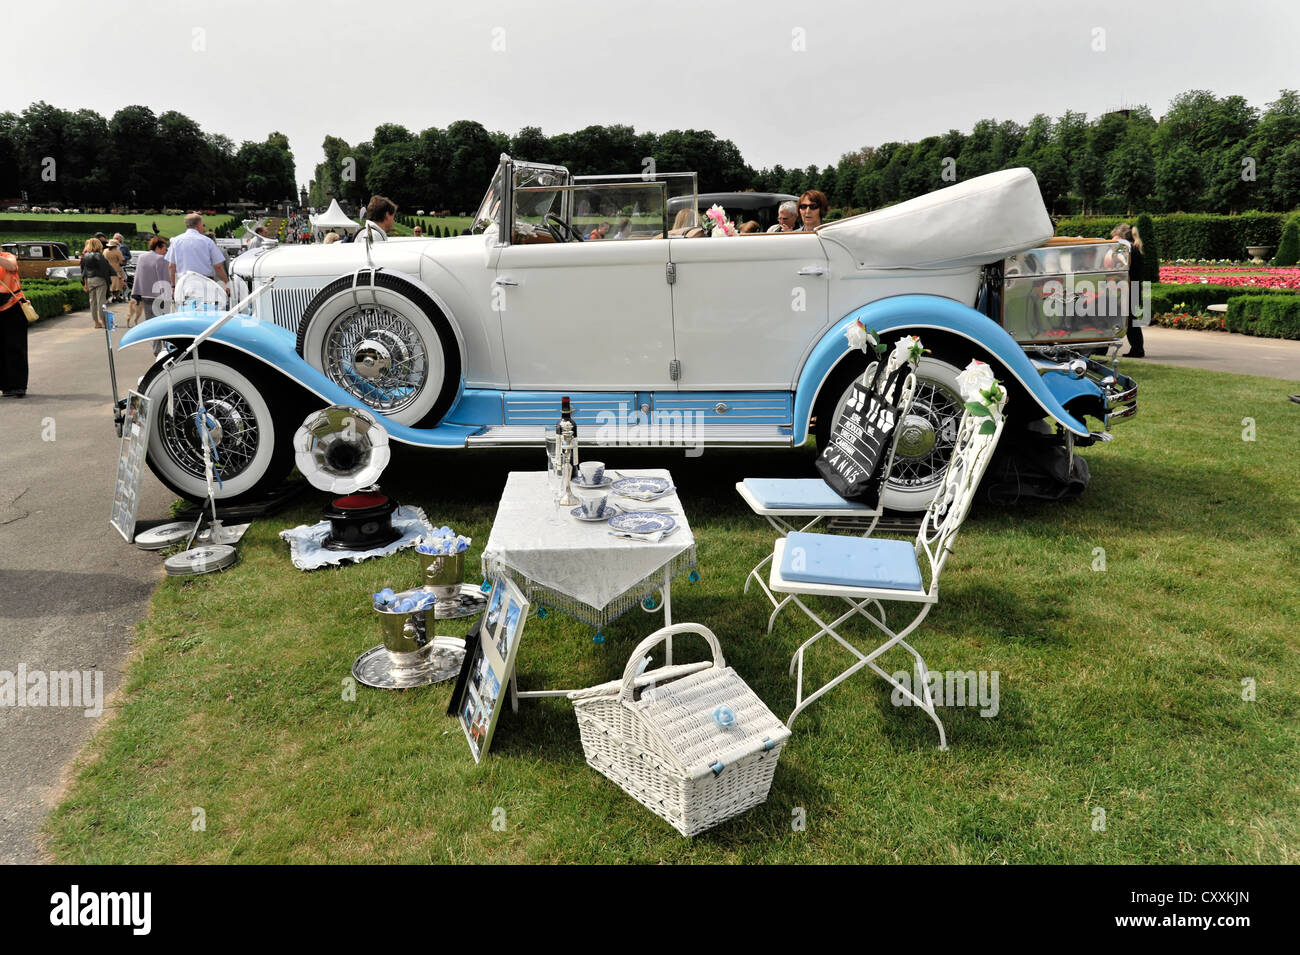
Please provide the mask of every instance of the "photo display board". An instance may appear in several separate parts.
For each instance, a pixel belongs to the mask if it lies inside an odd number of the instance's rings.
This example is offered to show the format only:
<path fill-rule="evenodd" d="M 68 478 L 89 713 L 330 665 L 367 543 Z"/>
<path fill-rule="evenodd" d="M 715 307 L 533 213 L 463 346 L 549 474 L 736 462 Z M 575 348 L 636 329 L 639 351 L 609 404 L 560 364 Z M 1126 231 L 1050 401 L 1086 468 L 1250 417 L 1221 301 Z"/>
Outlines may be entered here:
<path fill-rule="evenodd" d="M 150 409 L 150 398 L 131 390 L 127 399 L 116 476 L 115 490 L 110 522 L 128 542 L 133 542 L 148 441 Z"/>
<path fill-rule="evenodd" d="M 529 602 L 512 580 L 498 577 L 494 583 L 488 606 L 475 635 L 471 633 L 462 672 L 462 681 L 458 681 L 456 708 L 457 718 L 465 733 L 472 754 L 477 764 L 489 749 L 500 711 L 505 704 L 521 636 L 529 611 Z"/>

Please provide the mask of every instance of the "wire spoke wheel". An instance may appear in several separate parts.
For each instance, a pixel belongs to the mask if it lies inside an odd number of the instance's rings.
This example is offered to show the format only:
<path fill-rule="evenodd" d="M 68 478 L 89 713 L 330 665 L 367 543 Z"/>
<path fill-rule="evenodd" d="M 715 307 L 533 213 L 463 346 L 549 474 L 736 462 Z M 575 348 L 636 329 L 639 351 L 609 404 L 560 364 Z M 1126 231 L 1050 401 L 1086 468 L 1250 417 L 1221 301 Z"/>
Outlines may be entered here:
<path fill-rule="evenodd" d="M 914 490 L 937 489 L 952 454 L 964 406 L 959 396 L 951 389 L 933 379 L 919 379 L 910 413 L 901 422 L 891 483 Z"/>
<path fill-rule="evenodd" d="M 398 413 L 412 406 L 429 376 L 429 360 L 424 338 L 416 327 L 403 315 L 382 307 L 363 307 L 345 312 L 328 326 L 324 348 L 324 363 L 327 376 L 372 408 L 386 415 Z"/>
<path fill-rule="evenodd" d="M 224 382 L 204 378 L 202 382 L 203 405 L 208 416 L 214 455 L 214 471 L 223 481 L 243 473 L 256 457 L 260 436 L 255 414 L 244 396 Z M 162 410 L 161 431 L 165 453 L 185 471 L 197 477 L 205 477 L 203 442 L 198 423 L 199 407 L 195 383 L 192 379 L 173 383 L 175 415 L 169 416 Z"/>
<path fill-rule="evenodd" d="M 917 370 L 917 388 L 910 411 L 899 424 L 898 439 L 890 478 L 882 491 L 882 505 L 896 512 L 923 512 L 941 485 L 957 439 L 957 430 L 965 408 L 957 387 L 958 368 L 947 360 L 927 354 L 920 360 Z M 839 420 L 852 394 L 852 384 L 866 366 L 847 365 L 833 385 L 825 403 L 826 421 L 818 411 L 818 442 L 820 448 L 828 443 L 831 425 Z"/>
<path fill-rule="evenodd" d="M 203 450 L 205 438 L 212 444 L 216 500 L 230 503 L 256 498 L 277 486 L 291 470 L 293 461 L 292 429 L 306 409 L 304 398 L 282 385 L 249 360 L 226 355 L 220 358 L 200 357 L 197 363 L 201 381 L 201 392 L 196 386 L 193 359 L 177 365 L 170 377 L 170 392 L 174 413 L 168 414 L 169 380 L 161 360 L 141 379 L 140 392 L 150 399 L 147 462 L 159 480 L 177 494 L 201 502 L 208 494 Z M 199 425 L 200 405 L 207 413 L 206 428 Z"/>
<path fill-rule="evenodd" d="M 299 320 L 296 350 L 310 364 L 362 406 L 398 424 L 414 427 L 432 427 L 439 423 L 458 398 L 462 367 L 457 336 L 442 308 L 416 280 L 380 270 L 370 273 L 364 271 L 335 279 L 316 293 Z"/>

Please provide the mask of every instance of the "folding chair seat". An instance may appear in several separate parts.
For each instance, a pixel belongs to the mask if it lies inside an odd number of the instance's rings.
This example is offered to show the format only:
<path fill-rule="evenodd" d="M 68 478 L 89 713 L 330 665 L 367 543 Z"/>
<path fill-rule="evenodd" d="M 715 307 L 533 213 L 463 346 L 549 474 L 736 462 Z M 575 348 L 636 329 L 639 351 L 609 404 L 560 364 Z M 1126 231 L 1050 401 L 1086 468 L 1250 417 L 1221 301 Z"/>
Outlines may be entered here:
<path fill-rule="evenodd" d="M 914 542 L 793 531 L 775 542 L 768 582 L 771 594 L 786 594 L 785 600 L 798 606 L 819 629 L 796 649 L 789 670 L 796 678 L 796 703 L 787 721 L 788 726 L 808 705 L 867 666 L 928 714 L 938 728 L 941 749 L 947 749 L 945 729 L 935 710 L 925 660 L 906 638 L 919 626 L 938 599 L 940 575 L 1003 429 L 1002 407 L 1006 396 L 996 382 L 982 390 L 975 385 L 992 380 L 985 365 L 981 374 L 959 378 L 966 401 L 982 404 L 987 414 L 963 414 L 951 460 L 936 498 L 928 508 Z M 805 697 L 803 677 L 805 653 L 823 637 L 828 635 L 854 657 L 854 662 L 828 682 Z M 916 679 L 913 689 L 892 677 L 875 661 L 897 645 L 913 656 Z M 836 629 L 860 616 L 887 638 L 868 652 L 859 649 Z M 849 609 L 829 622 L 804 600 L 810 596 L 841 598 Z M 909 623 L 896 631 L 888 625 L 883 603 L 908 603 L 917 608 Z"/>
<path fill-rule="evenodd" d="M 736 490 L 754 513 L 765 518 L 775 531 L 783 536 L 796 531 L 809 531 L 823 521 L 839 518 L 853 518 L 869 522 L 861 537 L 868 538 L 874 533 L 885 508 L 844 499 L 819 477 L 794 479 L 748 478 L 736 484 Z M 908 358 L 907 340 L 897 343 L 886 367 L 887 373 L 910 360 L 914 371 L 900 380 L 892 394 L 887 389 L 889 375 L 883 375 L 876 391 L 887 403 L 898 407 L 900 423 L 909 412 L 916 388 L 915 361 Z M 763 569 L 773 558 L 769 553 L 747 575 L 743 592 L 748 592 L 751 582 L 757 583 L 774 607 L 766 631 L 771 632 L 777 616 L 790 600 L 789 596 L 780 599 L 774 595 L 764 578 Z M 897 441 L 903 429 L 897 426 L 881 465 L 886 484 L 892 471 Z M 872 361 L 861 380 L 868 387 L 875 377 L 877 363 Z"/>

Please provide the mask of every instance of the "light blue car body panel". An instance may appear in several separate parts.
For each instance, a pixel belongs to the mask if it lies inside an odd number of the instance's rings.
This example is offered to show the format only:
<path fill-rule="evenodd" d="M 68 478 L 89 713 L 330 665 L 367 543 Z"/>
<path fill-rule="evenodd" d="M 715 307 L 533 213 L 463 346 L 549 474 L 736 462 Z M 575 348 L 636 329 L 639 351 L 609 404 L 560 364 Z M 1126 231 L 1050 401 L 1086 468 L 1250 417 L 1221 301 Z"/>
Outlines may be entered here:
<path fill-rule="evenodd" d="M 1005 330 L 977 310 L 947 298 L 925 295 L 901 295 L 867 304 L 841 319 L 814 345 L 800 373 L 793 399 L 793 421 L 777 422 L 791 425 L 793 446 L 806 441 L 809 421 L 820 387 L 849 350 L 843 331 L 856 320 L 882 334 L 902 329 L 914 330 L 924 342 L 926 329 L 941 330 L 970 340 L 973 346 L 993 356 L 1024 386 L 1046 413 L 1078 436 L 1089 435 L 1087 426 L 1065 410 L 1064 403 L 1081 396 L 1103 397 L 1095 382 L 1058 373 L 1040 374 L 1023 350 Z M 559 406 L 560 392 L 514 392 L 489 389 L 466 389 L 462 380 L 457 399 L 440 424 L 430 428 L 410 428 L 380 416 L 393 441 L 430 448 L 464 447 L 468 437 L 486 427 L 523 423 L 533 415 L 521 413 L 520 407 Z M 312 392 L 328 403 L 354 405 L 357 399 L 302 358 L 296 351 L 296 335 L 271 322 L 236 316 L 214 334 L 211 340 L 257 359 Z M 199 309 L 156 317 L 125 332 L 118 348 L 159 339 L 195 339 L 223 313 L 214 309 Z M 663 393 L 653 396 L 663 402 L 687 400 L 692 407 L 704 407 L 715 398 L 762 400 L 764 393 Z M 617 406 L 630 399 L 634 410 L 643 393 L 632 391 L 604 396 Z M 773 393 L 781 400 L 788 414 L 790 396 L 786 393 Z"/>
<path fill-rule="evenodd" d="M 849 325 L 858 321 L 881 335 L 902 329 L 914 331 L 924 344 L 926 329 L 942 330 L 970 340 L 975 347 L 992 355 L 1024 386 L 1045 412 L 1078 436 L 1089 435 L 1089 428 L 1063 408 L 1064 402 L 1085 393 L 1102 398 L 1101 389 L 1086 379 L 1073 379 L 1061 374 L 1040 375 L 1020 345 L 999 325 L 975 309 L 950 299 L 930 295 L 910 294 L 878 300 L 856 309 L 834 325 L 812 350 L 800 374 L 795 393 L 794 444 L 801 444 L 807 437 L 807 426 L 819 390 L 836 365 L 849 351 L 844 332 Z"/>

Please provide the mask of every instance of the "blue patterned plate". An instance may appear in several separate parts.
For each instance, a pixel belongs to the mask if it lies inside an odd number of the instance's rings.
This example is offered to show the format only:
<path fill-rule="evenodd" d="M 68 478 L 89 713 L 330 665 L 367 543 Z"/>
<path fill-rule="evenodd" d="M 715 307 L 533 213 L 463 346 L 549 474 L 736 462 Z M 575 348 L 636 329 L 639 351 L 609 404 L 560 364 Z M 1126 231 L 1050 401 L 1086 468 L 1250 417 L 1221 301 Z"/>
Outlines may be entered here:
<path fill-rule="evenodd" d="M 614 530 L 625 533 L 648 534 L 659 532 L 667 533 L 677 526 L 675 520 L 672 516 L 656 512 L 630 511 L 617 515 L 609 520 L 610 527 Z"/>
<path fill-rule="evenodd" d="M 622 479 L 613 483 L 611 491 L 618 495 L 638 500 L 647 501 L 663 496 L 673 490 L 671 483 L 663 478 L 651 477 L 632 477 Z"/>

